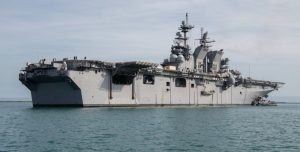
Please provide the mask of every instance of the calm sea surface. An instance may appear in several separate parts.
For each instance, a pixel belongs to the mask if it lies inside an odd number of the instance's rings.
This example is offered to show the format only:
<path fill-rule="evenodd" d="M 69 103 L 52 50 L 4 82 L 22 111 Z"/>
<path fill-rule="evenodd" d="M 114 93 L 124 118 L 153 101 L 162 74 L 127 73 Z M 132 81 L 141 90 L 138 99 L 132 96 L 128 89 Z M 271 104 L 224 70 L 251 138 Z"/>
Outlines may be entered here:
<path fill-rule="evenodd" d="M 32 108 L 31 102 L 0 102 L 0 151 L 18 151 L 25 152 L 56 151 L 152 151 L 250 151 L 300 151 L 300 104 L 282 104 L 273 107 L 253 107 L 249 106 L 229 107 L 217 107 L 163 108 Z"/>

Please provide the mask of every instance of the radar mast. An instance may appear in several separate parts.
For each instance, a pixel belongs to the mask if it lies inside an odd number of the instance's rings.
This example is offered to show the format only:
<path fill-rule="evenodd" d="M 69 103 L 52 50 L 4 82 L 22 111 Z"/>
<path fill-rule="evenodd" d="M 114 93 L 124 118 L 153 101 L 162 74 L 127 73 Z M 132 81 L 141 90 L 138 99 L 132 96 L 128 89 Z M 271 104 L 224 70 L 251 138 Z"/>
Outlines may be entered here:
<path fill-rule="evenodd" d="M 184 59 L 189 60 L 190 55 L 189 52 L 190 49 L 187 43 L 188 37 L 187 38 L 187 33 L 193 28 L 195 27 L 193 26 L 188 24 L 188 13 L 186 13 L 185 21 L 183 21 L 178 29 L 180 32 L 177 32 L 176 35 L 177 36 L 174 41 L 175 45 L 176 46 L 172 46 L 172 53 L 177 55 L 181 54 L 186 58 Z M 183 47 L 181 44 L 182 40 L 183 42 Z M 182 36 L 181 32 L 182 33 L 183 33 L 183 38 Z"/>

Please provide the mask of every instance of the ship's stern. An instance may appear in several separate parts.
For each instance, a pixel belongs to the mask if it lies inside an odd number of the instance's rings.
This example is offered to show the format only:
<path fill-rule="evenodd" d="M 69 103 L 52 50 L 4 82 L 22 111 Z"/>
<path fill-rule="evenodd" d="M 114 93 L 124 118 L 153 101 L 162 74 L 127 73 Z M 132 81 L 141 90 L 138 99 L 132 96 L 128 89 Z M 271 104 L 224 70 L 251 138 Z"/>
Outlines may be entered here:
<path fill-rule="evenodd" d="M 26 66 L 25 70 L 21 70 L 19 75 L 19 79 L 31 92 L 32 99 L 32 103 L 34 107 L 43 106 L 83 106 L 83 102 L 82 97 L 81 90 L 72 79 L 68 77 L 68 70 L 61 70 L 61 68 L 58 68 L 52 65 L 44 66 L 31 64 Z"/>

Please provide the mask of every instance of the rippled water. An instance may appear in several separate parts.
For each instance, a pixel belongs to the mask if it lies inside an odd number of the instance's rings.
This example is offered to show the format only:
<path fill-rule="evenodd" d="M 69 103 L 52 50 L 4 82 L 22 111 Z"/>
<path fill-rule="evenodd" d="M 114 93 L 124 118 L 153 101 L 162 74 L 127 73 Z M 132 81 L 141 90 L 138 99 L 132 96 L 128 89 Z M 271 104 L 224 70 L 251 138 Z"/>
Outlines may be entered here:
<path fill-rule="evenodd" d="M 30 152 L 49 151 L 300 151 L 300 104 L 282 104 L 278 106 L 266 107 L 253 107 L 249 106 L 229 107 L 212 107 L 168 108 L 32 108 L 31 102 L 0 102 L 0 151 L 26 151 Z"/>

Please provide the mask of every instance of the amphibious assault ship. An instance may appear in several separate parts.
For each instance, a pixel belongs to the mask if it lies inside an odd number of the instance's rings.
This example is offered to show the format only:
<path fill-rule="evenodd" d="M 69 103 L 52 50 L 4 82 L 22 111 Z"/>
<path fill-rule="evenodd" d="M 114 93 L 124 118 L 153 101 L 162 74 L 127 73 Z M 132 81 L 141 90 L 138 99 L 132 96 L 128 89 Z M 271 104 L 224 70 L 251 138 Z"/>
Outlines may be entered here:
<path fill-rule="evenodd" d="M 194 27 L 188 23 L 188 13 L 184 21 L 182 21 L 175 38 L 174 43 L 171 48 L 171 52 L 170 57 L 166 59 L 160 64 L 140 61 L 124 62 L 105 62 L 97 60 L 78 59 L 76 56 L 72 59 L 65 58 L 61 60 L 54 59 L 50 61 L 43 59 L 36 63 L 27 63 L 26 67 L 20 71 L 19 79 L 31 92 L 33 107 L 40 106 L 160 106 L 183 105 L 187 106 L 208 105 L 250 105 L 259 98 L 265 97 L 271 92 L 281 87 L 285 83 L 257 80 L 253 79 L 249 77 L 243 78 L 240 72 L 229 68 L 229 58 L 222 58 L 224 50 L 210 50 L 212 41 L 208 39 L 208 32 L 201 32 L 200 44 L 193 50 L 189 47 L 187 33 Z"/>

